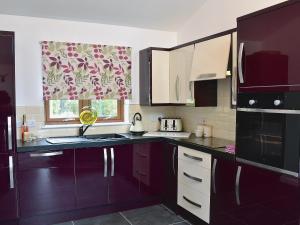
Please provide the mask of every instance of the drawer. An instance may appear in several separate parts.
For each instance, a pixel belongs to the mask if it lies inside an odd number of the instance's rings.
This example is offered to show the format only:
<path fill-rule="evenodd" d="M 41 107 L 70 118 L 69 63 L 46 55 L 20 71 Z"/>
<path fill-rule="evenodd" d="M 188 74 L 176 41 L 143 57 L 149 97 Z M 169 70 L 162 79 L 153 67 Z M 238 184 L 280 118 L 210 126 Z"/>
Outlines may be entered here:
<path fill-rule="evenodd" d="M 183 184 L 178 185 L 178 189 L 177 204 L 188 211 L 204 221 L 208 223 L 210 222 L 210 197 L 200 192 L 194 190 Z"/>
<path fill-rule="evenodd" d="M 178 186 L 181 183 L 195 190 L 195 191 L 199 191 L 204 193 L 208 195 L 210 195 L 211 181 L 211 172 L 209 169 L 203 168 L 201 167 L 199 170 L 198 166 L 187 164 L 186 161 L 180 160 L 178 166 Z"/>
<path fill-rule="evenodd" d="M 211 169 L 211 155 L 207 153 L 205 153 L 191 149 L 185 147 L 179 146 L 178 149 L 178 158 L 181 160 L 185 160 L 187 163 L 188 164 L 200 166 L 209 169 Z"/>

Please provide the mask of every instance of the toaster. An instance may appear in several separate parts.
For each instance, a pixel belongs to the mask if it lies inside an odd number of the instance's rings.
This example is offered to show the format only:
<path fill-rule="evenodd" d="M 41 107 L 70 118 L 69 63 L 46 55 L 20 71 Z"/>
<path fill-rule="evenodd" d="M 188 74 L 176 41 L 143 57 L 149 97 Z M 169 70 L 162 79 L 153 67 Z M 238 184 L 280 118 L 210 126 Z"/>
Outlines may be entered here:
<path fill-rule="evenodd" d="M 181 118 L 161 118 L 160 121 L 160 131 L 166 131 L 170 132 L 175 131 L 173 132 L 178 132 L 182 131 L 182 122 Z"/>

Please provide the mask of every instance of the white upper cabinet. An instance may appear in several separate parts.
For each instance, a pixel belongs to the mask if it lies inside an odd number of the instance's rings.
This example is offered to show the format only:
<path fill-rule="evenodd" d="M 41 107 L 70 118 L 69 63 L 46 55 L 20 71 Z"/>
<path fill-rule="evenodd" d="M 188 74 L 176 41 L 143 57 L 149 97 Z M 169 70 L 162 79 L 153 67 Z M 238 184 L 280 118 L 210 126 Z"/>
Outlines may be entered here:
<path fill-rule="evenodd" d="M 205 41 L 199 43 L 195 45 L 195 48 L 191 70 L 190 81 L 208 80 L 217 79 L 222 79 L 226 78 L 226 75 L 228 64 L 230 52 L 231 40 L 231 35 L 230 34 Z"/>
<path fill-rule="evenodd" d="M 170 98 L 169 79 L 170 70 L 169 67 L 170 59 L 169 51 L 152 50 L 152 103 L 155 104 L 163 104 L 170 103 Z M 144 87 L 139 87 L 142 88 Z"/>

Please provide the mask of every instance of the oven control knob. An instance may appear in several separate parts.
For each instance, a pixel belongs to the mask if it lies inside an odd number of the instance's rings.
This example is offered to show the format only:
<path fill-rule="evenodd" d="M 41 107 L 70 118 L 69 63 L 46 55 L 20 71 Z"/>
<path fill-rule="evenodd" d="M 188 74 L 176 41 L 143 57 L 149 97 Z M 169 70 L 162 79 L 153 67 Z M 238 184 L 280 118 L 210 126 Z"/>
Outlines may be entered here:
<path fill-rule="evenodd" d="M 277 99 L 275 100 L 274 101 L 274 106 L 278 106 L 282 104 L 282 100 Z"/>
<path fill-rule="evenodd" d="M 257 103 L 257 101 L 253 99 L 252 99 L 250 100 L 249 101 L 249 105 L 252 106 Z"/>

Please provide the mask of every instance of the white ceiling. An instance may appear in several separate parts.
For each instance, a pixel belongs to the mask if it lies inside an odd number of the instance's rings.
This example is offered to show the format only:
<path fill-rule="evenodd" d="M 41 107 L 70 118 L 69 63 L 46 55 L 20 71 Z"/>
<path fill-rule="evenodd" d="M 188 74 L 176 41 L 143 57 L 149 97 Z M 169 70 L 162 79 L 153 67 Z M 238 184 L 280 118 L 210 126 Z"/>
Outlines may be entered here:
<path fill-rule="evenodd" d="M 0 0 L 0 14 L 20 15 L 25 16 L 39 17 L 92 22 L 106 24 L 127 26 L 171 31 L 175 31 L 179 27 L 194 13 L 199 9 L 205 0 L 47 0 Z"/>

